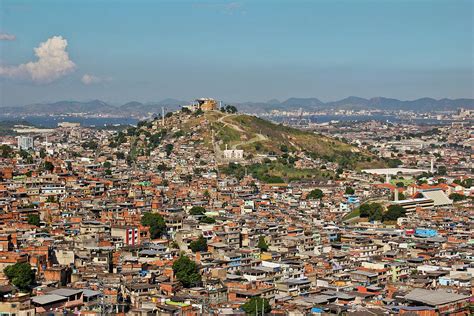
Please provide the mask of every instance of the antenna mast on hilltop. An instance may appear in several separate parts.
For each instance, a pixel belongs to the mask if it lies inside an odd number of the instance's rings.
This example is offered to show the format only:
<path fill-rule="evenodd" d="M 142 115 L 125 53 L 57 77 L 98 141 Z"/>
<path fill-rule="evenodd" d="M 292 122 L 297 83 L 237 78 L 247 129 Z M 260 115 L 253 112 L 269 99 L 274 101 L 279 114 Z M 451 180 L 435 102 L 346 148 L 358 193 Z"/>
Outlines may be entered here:
<path fill-rule="evenodd" d="M 162 124 L 164 127 L 165 123 L 164 118 L 165 116 L 164 114 L 165 110 L 164 112 L 164 108 L 162 105 Z"/>

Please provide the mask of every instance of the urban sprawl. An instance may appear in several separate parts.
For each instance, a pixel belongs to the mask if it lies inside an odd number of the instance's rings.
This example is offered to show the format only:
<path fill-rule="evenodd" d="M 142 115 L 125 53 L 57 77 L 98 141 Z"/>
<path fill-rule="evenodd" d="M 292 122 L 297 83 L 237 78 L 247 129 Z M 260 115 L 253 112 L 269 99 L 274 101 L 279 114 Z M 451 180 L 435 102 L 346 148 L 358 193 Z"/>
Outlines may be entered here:
<path fill-rule="evenodd" d="M 30 316 L 35 315 L 289 315 L 473 315 L 474 255 L 473 111 L 464 109 L 450 115 L 451 121 L 445 124 L 424 124 L 414 121 L 395 123 L 374 120 L 339 122 L 307 125 L 302 129 L 239 113 L 237 108 L 208 98 L 201 98 L 175 112 L 161 113 L 132 126 L 93 128 L 70 122 L 60 122 L 56 128 L 45 129 L 20 123 L 0 136 L 0 315 Z"/>

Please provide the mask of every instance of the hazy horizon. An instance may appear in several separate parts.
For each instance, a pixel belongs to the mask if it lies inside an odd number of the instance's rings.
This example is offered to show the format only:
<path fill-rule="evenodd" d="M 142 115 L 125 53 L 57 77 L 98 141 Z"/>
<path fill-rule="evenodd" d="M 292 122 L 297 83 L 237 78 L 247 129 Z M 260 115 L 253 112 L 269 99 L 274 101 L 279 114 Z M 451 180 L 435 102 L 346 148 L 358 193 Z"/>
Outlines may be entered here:
<path fill-rule="evenodd" d="M 117 102 L 101 99 L 91 98 L 93 99 L 70 99 L 56 100 L 37 102 L 26 104 L 9 106 L 9 105 L 0 105 L 0 107 L 20 107 L 29 105 L 40 104 L 51 104 L 63 102 L 71 102 L 86 103 L 95 101 L 99 101 L 104 102 L 109 105 L 117 106 L 121 106 L 129 103 L 136 102 L 144 104 L 149 104 L 166 103 L 167 100 L 173 101 L 190 102 L 197 98 L 204 97 L 213 97 L 211 96 L 197 96 L 191 99 L 167 98 L 160 98 L 156 100 L 141 101 L 133 100 L 126 100 Z M 334 102 L 343 100 L 347 98 L 356 97 L 358 98 L 360 96 L 349 96 L 338 99 L 327 100 L 316 97 L 302 97 L 294 96 L 284 99 L 275 99 L 275 98 L 267 100 L 217 100 L 229 104 L 263 103 L 273 104 L 282 103 L 293 98 L 300 99 L 313 99 L 315 98 L 324 103 Z M 422 99 L 429 98 L 436 100 L 448 99 L 453 100 L 466 99 L 470 100 L 474 100 L 473 98 L 442 98 L 420 97 L 422 98 L 410 99 L 389 98 L 387 99 L 395 99 L 403 102 L 406 101 L 414 101 Z M 367 98 L 363 98 L 369 100 L 379 98 L 388 98 L 383 96 L 374 96 Z"/>

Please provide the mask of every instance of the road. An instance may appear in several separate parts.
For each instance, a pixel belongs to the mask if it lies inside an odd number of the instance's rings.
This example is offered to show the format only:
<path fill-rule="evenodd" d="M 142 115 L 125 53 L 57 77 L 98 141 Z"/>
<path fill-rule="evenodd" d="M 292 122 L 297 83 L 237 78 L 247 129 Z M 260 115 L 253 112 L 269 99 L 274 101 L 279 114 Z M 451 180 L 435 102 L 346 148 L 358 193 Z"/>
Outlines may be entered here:
<path fill-rule="evenodd" d="M 256 132 L 254 137 L 248 140 L 239 142 L 232 145 L 230 149 L 237 149 L 238 147 L 248 145 L 256 142 L 269 140 L 268 139 L 265 135 Z M 227 114 L 227 115 L 220 117 L 217 121 L 224 124 L 224 126 L 229 126 L 238 131 L 241 133 L 245 133 L 245 130 L 244 130 L 239 126 L 233 123 L 226 121 L 225 119 L 233 116 L 237 116 L 239 114 Z"/>

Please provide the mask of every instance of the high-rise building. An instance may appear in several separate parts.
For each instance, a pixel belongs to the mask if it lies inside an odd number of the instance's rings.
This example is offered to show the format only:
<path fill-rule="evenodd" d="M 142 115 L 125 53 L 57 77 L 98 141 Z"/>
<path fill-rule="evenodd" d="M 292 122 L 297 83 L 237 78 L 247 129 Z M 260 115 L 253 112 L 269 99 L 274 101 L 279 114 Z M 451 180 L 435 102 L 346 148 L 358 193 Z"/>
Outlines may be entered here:
<path fill-rule="evenodd" d="M 19 136 L 18 139 L 18 149 L 28 150 L 29 149 L 33 149 L 34 147 L 34 142 L 33 137 L 29 136 Z"/>

